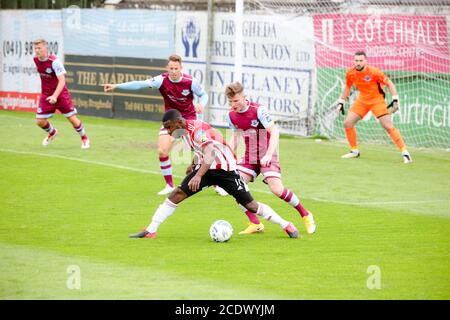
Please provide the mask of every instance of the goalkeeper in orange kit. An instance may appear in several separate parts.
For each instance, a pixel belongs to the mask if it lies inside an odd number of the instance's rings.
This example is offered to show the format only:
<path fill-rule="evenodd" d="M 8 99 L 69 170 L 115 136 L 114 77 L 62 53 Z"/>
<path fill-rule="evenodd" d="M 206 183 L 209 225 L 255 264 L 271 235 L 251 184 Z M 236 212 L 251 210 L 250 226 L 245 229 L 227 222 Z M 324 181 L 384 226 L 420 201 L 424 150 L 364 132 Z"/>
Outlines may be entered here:
<path fill-rule="evenodd" d="M 344 128 L 347 139 L 351 148 L 350 152 L 342 156 L 342 158 L 355 158 L 360 156 L 360 152 L 358 148 L 355 124 L 365 116 L 370 110 L 376 118 L 377 117 L 381 125 L 387 132 L 393 141 L 401 151 L 404 163 L 412 163 L 411 154 L 407 151 L 406 146 L 400 133 L 394 126 L 391 119 L 391 114 L 397 111 L 399 107 L 398 95 L 395 87 L 391 80 L 380 70 L 367 64 L 366 55 L 362 50 L 355 53 L 354 59 L 355 65 L 346 72 L 346 82 L 338 102 L 338 108 L 344 115 L 344 104 L 349 94 L 353 84 L 360 93 L 354 104 L 350 107 L 349 111 L 344 121 Z M 385 101 L 384 86 L 387 86 L 392 96 L 392 101 L 388 106 Z"/>

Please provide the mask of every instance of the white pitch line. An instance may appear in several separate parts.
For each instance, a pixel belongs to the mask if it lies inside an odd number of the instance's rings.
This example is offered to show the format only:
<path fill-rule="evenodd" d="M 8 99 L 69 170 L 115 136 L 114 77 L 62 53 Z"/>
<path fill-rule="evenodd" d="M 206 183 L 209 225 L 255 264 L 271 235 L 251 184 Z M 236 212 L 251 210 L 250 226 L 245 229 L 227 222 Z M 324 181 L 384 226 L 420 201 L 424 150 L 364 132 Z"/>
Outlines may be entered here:
<path fill-rule="evenodd" d="M 394 205 L 399 204 L 397 205 L 410 204 L 420 204 L 431 203 L 446 202 L 450 202 L 450 199 L 445 199 L 427 200 L 423 200 L 415 201 L 417 200 L 405 201 L 367 201 L 351 202 L 335 200 L 329 200 L 320 198 L 310 197 L 309 198 L 309 199 L 321 202 L 330 202 L 339 204 L 350 205 L 359 205 L 363 206 L 368 205 Z"/>
<path fill-rule="evenodd" d="M 159 175 L 161 173 L 158 171 L 148 170 L 119 165 L 97 161 L 77 158 L 54 154 L 49 154 L 34 152 L 0 148 L 0 152 L 7 152 L 12 153 L 39 156 L 69 160 L 92 164 L 97 165 L 119 169 L 142 173 Z M 313 197 L 303 197 L 302 198 L 306 198 L 312 200 L 320 202 L 324 202 L 341 204 L 346 205 L 367 206 L 374 205 L 372 206 L 383 205 L 391 205 L 418 204 L 432 203 L 445 202 L 450 202 L 450 199 L 423 200 L 399 201 L 360 201 L 356 202 L 333 200 L 326 199 Z M 254 188 L 250 188 L 257 192 L 268 194 L 273 194 L 269 191 L 264 189 Z M 174 177 L 182 179 L 185 176 L 173 175 Z"/>

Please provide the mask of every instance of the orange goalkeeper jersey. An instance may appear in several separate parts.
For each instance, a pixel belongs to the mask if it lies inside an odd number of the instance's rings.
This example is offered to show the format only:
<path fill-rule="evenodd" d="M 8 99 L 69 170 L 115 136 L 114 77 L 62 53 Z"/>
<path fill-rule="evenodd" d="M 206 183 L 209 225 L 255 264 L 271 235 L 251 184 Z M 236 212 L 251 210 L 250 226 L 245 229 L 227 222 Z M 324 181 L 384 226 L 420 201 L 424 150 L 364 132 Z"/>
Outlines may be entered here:
<path fill-rule="evenodd" d="M 354 67 L 350 69 L 346 72 L 346 84 L 349 89 L 354 84 L 360 93 L 357 100 L 363 103 L 370 104 L 379 102 L 384 100 L 384 94 L 383 87 L 388 84 L 389 78 L 380 70 L 378 68 L 366 65 L 364 69 L 361 71 L 356 70 Z"/>

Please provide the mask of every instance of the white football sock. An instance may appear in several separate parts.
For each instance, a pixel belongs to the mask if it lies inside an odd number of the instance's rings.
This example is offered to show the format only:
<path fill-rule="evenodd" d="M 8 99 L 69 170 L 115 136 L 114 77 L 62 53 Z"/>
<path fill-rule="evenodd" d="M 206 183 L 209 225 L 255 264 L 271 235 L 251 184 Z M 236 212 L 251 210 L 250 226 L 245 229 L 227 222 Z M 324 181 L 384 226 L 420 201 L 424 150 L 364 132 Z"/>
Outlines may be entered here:
<path fill-rule="evenodd" d="M 261 216 L 266 220 L 279 225 L 284 229 L 289 223 L 289 222 L 285 220 L 280 216 L 270 207 L 269 206 L 262 203 L 258 202 L 258 207 L 257 214 Z"/>
<path fill-rule="evenodd" d="M 160 205 L 154 214 L 152 218 L 152 222 L 150 224 L 146 229 L 147 231 L 151 233 L 155 233 L 157 230 L 160 224 L 166 220 L 169 216 L 173 214 L 173 213 L 177 207 L 178 206 L 170 201 L 171 200 L 166 199 L 164 203 Z"/>

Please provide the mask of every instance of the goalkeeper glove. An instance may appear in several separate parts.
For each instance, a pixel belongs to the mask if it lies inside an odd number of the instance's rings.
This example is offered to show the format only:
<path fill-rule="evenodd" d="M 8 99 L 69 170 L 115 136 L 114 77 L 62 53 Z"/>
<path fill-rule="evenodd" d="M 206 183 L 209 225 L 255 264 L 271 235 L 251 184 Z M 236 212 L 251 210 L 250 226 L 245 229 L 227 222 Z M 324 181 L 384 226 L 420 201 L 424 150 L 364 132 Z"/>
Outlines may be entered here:
<path fill-rule="evenodd" d="M 391 114 L 395 113 L 398 109 L 399 107 L 398 96 L 392 96 L 392 100 L 393 99 L 389 105 L 388 104 L 387 108 L 390 109 L 390 113 Z M 391 109 L 389 108 L 393 108 Z"/>
<path fill-rule="evenodd" d="M 345 114 L 344 106 L 345 100 L 340 98 L 337 103 L 337 109 L 339 113 L 340 111 L 342 115 L 346 115 Z"/>

